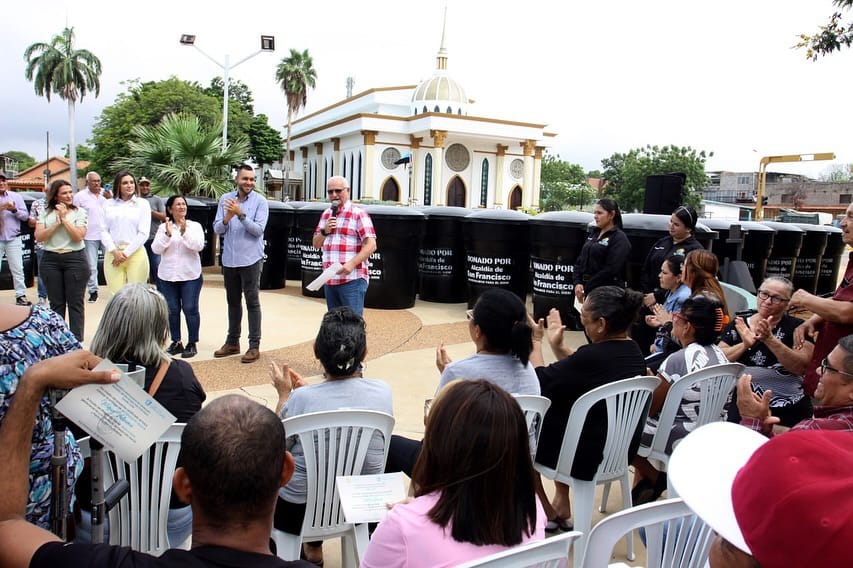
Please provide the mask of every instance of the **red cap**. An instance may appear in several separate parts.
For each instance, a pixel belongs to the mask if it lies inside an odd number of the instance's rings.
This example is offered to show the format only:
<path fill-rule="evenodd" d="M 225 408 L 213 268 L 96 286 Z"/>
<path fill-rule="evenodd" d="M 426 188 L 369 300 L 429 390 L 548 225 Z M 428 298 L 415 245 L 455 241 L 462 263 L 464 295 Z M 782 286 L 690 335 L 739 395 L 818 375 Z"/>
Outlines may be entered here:
<path fill-rule="evenodd" d="M 737 475 L 732 486 L 732 499 L 735 515 L 745 540 L 757 561 L 764 567 L 783 566 L 853 566 L 853 433 L 826 431 L 792 431 L 778 436 L 758 449 Z"/>

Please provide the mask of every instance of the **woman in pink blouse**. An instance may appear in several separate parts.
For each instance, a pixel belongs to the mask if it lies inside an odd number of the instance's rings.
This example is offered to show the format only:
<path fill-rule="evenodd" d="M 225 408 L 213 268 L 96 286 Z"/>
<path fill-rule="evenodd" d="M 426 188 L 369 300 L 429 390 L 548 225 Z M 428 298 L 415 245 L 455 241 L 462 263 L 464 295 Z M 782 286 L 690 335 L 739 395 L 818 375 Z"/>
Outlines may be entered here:
<path fill-rule="evenodd" d="M 395 505 L 375 531 L 360 566 L 366 568 L 454 566 L 544 537 L 546 516 L 534 493 L 534 475 L 529 451 L 527 426 L 522 411 L 513 397 L 501 388 L 485 380 L 463 380 L 448 385 L 435 400 L 428 417 L 422 449 L 412 475 L 415 497 L 410 503 Z"/>
<path fill-rule="evenodd" d="M 203 280 L 199 253 L 204 247 L 204 235 L 202 227 L 199 223 L 187 219 L 187 203 L 183 196 L 175 195 L 168 198 L 166 205 L 167 220 L 159 227 L 152 244 L 152 251 L 162 256 L 158 271 L 158 288 L 167 300 L 169 311 L 169 324 L 172 344 L 166 349 L 171 356 L 181 354 L 181 358 L 190 358 L 196 355 L 200 324 L 199 298 Z M 186 318 L 188 334 L 188 342 L 184 348 L 181 338 L 181 310 Z"/>

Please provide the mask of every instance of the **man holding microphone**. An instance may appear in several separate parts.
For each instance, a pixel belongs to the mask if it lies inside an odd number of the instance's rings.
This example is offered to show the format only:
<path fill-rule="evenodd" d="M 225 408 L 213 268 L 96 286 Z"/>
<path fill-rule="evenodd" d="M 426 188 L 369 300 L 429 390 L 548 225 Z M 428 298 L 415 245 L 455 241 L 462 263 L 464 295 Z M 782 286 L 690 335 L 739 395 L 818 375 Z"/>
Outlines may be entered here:
<path fill-rule="evenodd" d="M 331 206 L 323 212 L 313 236 L 312 243 L 315 248 L 322 249 L 323 270 L 337 262 L 342 265 L 335 276 L 327 282 L 324 287 L 328 310 L 340 306 L 347 306 L 360 315 L 363 315 L 364 299 L 369 280 L 367 259 L 377 248 L 375 230 L 370 217 L 364 209 L 356 206 L 350 201 L 349 186 L 345 178 L 341 176 L 332 176 L 327 183 L 327 191 Z"/>

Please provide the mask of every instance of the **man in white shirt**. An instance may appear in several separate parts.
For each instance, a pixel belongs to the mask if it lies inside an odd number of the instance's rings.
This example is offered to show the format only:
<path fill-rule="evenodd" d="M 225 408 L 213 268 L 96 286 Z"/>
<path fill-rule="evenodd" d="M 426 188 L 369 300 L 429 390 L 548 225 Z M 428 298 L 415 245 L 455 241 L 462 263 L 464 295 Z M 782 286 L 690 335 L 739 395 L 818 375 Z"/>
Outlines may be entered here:
<path fill-rule="evenodd" d="M 86 176 L 87 188 L 76 193 L 73 200 L 74 205 L 86 209 L 88 216 L 88 225 L 86 235 L 84 239 L 86 255 L 90 270 L 90 277 L 87 285 L 89 293 L 88 302 L 93 303 L 98 300 L 98 250 L 104 250 L 101 240 L 103 221 L 103 212 L 106 202 L 101 186 L 101 177 L 97 172 L 91 171 Z"/>

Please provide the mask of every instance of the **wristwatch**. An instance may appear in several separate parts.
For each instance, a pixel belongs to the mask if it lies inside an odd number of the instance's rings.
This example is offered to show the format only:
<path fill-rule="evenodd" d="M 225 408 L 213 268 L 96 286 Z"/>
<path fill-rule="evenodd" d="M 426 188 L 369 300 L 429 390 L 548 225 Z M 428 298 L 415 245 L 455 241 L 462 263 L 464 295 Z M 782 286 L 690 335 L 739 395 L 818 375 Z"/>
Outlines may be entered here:
<path fill-rule="evenodd" d="M 324 227 L 321 231 L 321 233 L 324 237 L 329 235 L 329 233 L 327 233 L 325 228 Z"/>
<path fill-rule="evenodd" d="M 246 216 L 243 212 L 242 214 L 238 215 L 238 217 L 237 217 L 240 222 L 242 222 L 245 220 Z"/>

